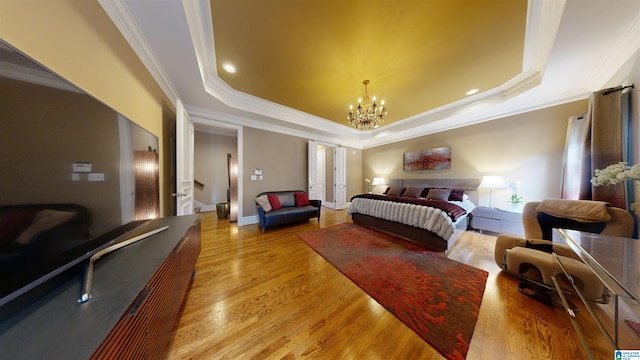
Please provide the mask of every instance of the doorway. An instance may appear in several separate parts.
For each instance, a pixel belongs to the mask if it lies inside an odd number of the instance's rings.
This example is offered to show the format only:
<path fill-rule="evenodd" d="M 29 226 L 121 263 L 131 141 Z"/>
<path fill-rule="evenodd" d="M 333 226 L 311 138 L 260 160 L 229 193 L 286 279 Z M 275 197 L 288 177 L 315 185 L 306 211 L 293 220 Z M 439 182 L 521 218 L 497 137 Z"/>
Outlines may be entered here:
<path fill-rule="evenodd" d="M 346 148 L 330 144 L 324 144 L 314 141 L 308 141 L 308 193 L 310 198 L 323 200 L 323 205 L 330 208 L 337 209 L 343 209 L 347 208 L 346 195 Z M 331 190 L 327 191 L 330 185 Z"/>

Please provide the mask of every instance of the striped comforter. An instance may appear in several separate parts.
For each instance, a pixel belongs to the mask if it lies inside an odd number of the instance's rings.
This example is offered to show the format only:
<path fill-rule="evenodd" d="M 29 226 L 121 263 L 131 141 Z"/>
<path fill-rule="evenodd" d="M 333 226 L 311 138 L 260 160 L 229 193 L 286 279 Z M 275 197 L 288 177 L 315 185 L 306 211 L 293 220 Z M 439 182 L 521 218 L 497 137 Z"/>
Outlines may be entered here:
<path fill-rule="evenodd" d="M 351 199 L 351 203 L 347 214 L 357 213 L 396 222 L 430 231 L 445 239 L 449 239 L 455 230 L 455 222 L 466 214 L 466 210 L 456 205 L 447 202 L 419 201 L 412 199 L 408 202 L 402 202 L 402 198 L 373 195 L 358 195 Z"/>

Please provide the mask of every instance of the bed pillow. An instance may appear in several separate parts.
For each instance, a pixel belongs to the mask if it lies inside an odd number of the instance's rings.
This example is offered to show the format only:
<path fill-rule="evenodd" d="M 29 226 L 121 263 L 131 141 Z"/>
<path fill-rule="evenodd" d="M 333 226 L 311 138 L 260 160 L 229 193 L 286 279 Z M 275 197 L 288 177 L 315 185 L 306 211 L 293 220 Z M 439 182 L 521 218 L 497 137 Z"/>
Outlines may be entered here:
<path fill-rule="evenodd" d="M 256 202 L 262 207 L 265 212 L 268 212 L 272 210 L 272 208 L 269 200 L 267 195 L 265 194 L 266 195 L 262 195 L 256 198 Z"/>
<path fill-rule="evenodd" d="M 426 197 L 427 200 L 438 200 L 447 201 L 451 192 L 451 190 L 447 189 L 430 189 Z"/>
<path fill-rule="evenodd" d="M 449 201 L 463 201 L 464 190 L 460 189 L 452 189 L 449 196 Z"/>
<path fill-rule="evenodd" d="M 402 196 L 405 190 L 405 188 L 404 187 L 396 186 L 392 186 L 387 194 L 389 196 Z"/>
<path fill-rule="evenodd" d="M 36 214 L 31 225 L 21 233 L 15 241 L 20 244 L 24 245 L 28 244 L 37 233 L 50 229 L 67 222 L 77 215 L 75 212 L 60 211 L 49 209 L 45 209 Z"/>
<path fill-rule="evenodd" d="M 306 206 L 310 205 L 310 204 L 307 193 L 301 192 L 298 192 L 294 193 L 295 198 L 295 202 L 297 207 Z"/>
<path fill-rule="evenodd" d="M 404 197 L 417 198 L 421 195 L 423 188 L 411 187 L 407 187 L 403 194 L 401 195 Z"/>
<path fill-rule="evenodd" d="M 269 202 L 273 210 L 277 210 L 281 208 L 282 208 L 282 206 L 277 195 L 278 194 L 267 194 L 267 196 L 269 200 Z"/>

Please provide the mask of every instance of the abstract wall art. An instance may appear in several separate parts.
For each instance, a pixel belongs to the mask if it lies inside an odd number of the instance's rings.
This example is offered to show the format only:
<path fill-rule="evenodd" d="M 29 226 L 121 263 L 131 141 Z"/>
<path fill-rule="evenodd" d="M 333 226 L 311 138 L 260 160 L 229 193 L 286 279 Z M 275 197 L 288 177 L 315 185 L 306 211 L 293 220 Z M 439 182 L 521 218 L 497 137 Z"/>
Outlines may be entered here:
<path fill-rule="evenodd" d="M 403 171 L 428 170 L 451 169 L 451 147 L 439 147 L 430 149 L 410 152 L 405 152 L 403 155 Z"/>

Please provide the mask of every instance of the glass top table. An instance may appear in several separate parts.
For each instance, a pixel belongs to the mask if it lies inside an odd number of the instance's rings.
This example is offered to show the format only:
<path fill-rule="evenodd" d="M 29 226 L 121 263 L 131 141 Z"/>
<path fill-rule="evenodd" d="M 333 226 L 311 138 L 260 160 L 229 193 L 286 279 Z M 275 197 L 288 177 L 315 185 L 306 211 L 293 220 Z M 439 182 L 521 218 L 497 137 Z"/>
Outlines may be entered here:
<path fill-rule="evenodd" d="M 564 229 L 554 229 L 554 242 L 567 244 L 592 272 L 599 278 L 609 291 L 613 301 L 607 304 L 594 304 L 580 296 L 585 306 L 613 347 L 617 349 L 640 349 L 640 333 L 632 329 L 634 324 L 640 325 L 640 240 L 636 239 L 617 237 Z M 580 329 L 576 328 L 583 344 L 587 345 L 582 336 Z M 561 268 L 562 266 L 561 256 L 554 256 Z M 574 315 L 568 310 L 573 322 Z M 608 305 L 609 309 L 608 313 L 612 316 L 606 316 Z"/>

